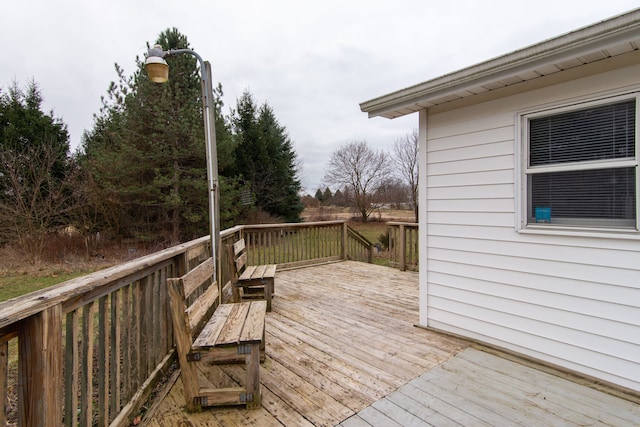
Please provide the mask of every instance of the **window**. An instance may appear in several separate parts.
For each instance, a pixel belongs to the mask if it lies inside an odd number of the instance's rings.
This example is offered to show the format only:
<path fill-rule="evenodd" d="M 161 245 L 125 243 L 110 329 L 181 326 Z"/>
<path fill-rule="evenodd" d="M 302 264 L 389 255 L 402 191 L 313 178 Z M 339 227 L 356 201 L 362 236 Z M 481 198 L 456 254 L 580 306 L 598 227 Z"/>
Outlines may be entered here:
<path fill-rule="evenodd" d="M 540 227 L 575 227 L 637 230 L 637 209 L 636 98 L 586 104 L 575 107 L 524 115 L 525 163 L 524 172 L 526 225 Z"/>

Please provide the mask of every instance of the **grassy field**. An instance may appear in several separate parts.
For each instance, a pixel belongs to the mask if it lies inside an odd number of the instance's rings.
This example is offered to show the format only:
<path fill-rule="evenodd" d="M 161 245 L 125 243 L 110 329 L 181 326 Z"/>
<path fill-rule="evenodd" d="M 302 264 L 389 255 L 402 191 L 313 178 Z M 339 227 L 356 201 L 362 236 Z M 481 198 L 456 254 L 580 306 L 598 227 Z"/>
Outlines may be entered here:
<path fill-rule="evenodd" d="M 380 235 L 386 233 L 386 224 L 383 222 L 367 222 L 369 223 L 353 222 L 353 221 L 349 224 L 351 228 L 357 231 L 365 237 L 372 243 L 380 243 Z"/>
<path fill-rule="evenodd" d="M 0 276 L 0 281 L 2 284 L 0 287 L 0 301 L 4 301 L 8 299 L 51 286 L 52 285 L 68 280 L 81 274 L 74 274 L 72 273 L 59 275 L 55 274 L 50 276 L 40 277 L 36 277 L 26 274 L 12 274 L 8 273 Z"/>

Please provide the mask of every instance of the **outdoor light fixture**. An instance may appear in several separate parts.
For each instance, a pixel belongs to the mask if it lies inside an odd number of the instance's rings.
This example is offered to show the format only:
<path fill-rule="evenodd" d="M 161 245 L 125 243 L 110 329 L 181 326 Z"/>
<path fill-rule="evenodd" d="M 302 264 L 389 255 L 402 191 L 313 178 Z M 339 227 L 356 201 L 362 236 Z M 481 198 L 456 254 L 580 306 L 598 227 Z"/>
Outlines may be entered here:
<path fill-rule="evenodd" d="M 195 56 L 200 66 L 202 94 L 204 110 L 203 112 L 206 147 L 210 226 L 211 252 L 214 265 L 214 272 L 219 288 L 219 298 L 221 303 L 222 291 L 219 250 L 220 242 L 219 200 L 218 189 L 218 169 L 214 115 L 211 70 L 209 62 L 203 60 L 195 51 L 188 49 L 176 49 L 165 51 L 157 43 L 153 48 L 149 48 L 145 62 L 145 68 L 151 81 L 158 83 L 168 82 L 169 67 L 164 58 L 169 56 L 186 53 Z"/>
<path fill-rule="evenodd" d="M 156 45 L 152 48 L 148 49 L 148 53 L 145 62 L 145 68 L 150 79 L 152 81 L 156 83 L 163 83 L 168 81 L 169 66 L 163 57 L 167 55 L 162 49 L 160 45 Z"/>

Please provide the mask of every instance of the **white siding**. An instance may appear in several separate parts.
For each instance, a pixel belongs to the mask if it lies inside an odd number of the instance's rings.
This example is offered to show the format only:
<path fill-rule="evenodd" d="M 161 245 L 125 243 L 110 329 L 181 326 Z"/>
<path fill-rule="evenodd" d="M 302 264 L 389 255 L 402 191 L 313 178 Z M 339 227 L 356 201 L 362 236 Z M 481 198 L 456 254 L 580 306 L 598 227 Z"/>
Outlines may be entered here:
<path fill-rule="evenodd" d="M 421 321 L 428 326 L 467 336 L 496 345 L 626 387 L 640 391 L 640 239 L 618 238 L 610 235 L 592 236 L 518 233 L 515 226 L 518 220 L 516 167 L 519 151 L 516 147 L 517 113 L 539 107 L 557 105 L 587 99 L 597 94 L 608 94 L 631 89 L 640 89 L 640 66 L 634 66 L 478 105 L 440 113 L 430 111 L 420 116 L 426 118 L 426 173 L 421 173 L 421 182 L 426 184 L 426 214 L 420 225 L 426 229 L 426 252 L 421 265 L 421 292 L 426 295 L 421 300 Z"/>

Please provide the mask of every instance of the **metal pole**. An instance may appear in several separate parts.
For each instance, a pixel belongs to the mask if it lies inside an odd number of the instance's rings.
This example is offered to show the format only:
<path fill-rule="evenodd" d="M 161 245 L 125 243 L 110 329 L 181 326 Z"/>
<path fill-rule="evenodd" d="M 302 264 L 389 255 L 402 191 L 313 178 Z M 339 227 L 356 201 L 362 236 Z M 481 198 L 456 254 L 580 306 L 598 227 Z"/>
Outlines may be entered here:
<path fill-rule="evenodd" d="M 206 99 L 205 104 L 208 104 L 205 109 L 205 132 L 208 132 L 207 137 L 207 162 L 210 215 L 211 241 L 214 264 L 215 264 L 215 275 L 219 288 L 219 304 L 222 304 L 222 294 L 221 259 L 220 253 L 221 249 L 220 234 L 219 199 L 219 189 L 217 147 L 215 127 L 215 113 L 213 101 L 213 94 L 211 64 L 205 60 L 204 65 L 203 76 L 207 76 L 203 80 L 207 82 Z"/>
<path fill-rule="evenodd" d="M 217 149 L 215 127 L 215 119 L 213 99 L 213 89 L 210 63 L 207 61 L 203 61 L 202 57 L 194 51 L 189 49 L 176 49 L 165 52 L 167 56 L 185 53 L 191 54 L 197 58 L 200 66 L 202 94 L 206 153 L 207 170 L 210 231 L 210 239 L 212 258 L 214 265 L 214 275 L 218 284 L 219 290 L 219 304 L 222 304 L 222 281 L 220 263 L 220 224 L 218 206 L 219 208 L 219 187 L 218 172 Z"/>

